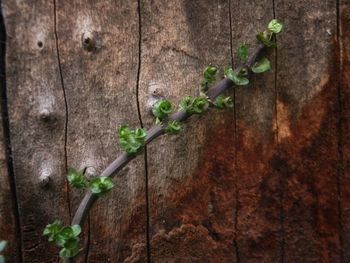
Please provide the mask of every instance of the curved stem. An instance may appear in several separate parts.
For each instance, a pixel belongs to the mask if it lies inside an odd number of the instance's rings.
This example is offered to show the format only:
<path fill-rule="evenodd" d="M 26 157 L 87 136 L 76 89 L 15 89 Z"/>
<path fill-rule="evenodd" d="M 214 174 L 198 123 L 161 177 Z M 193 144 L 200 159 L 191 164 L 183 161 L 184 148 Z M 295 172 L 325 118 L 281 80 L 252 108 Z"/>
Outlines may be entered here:
<path fill-rule="evenodd" d="M 76 212 L 72 221 L 72 225 L 76 224 L 83 225 L 88 214 L 91 208 L 94 203 L 98 198 L 98 196 L 88 192 L 83 199 L 80 204 Z M 115 160 L 102 172 L 100 176 L 106 176 L 112 178 L 124 167 L 133 159 L 134 159 L 136 155 L 129 155 L 124 153 Z M 213 87 L 208 90 L 207 95 L 212 101 L 219 95 L 229 88 L 233 86 L 233 82 L 225 77 L 217 84 Z M 146 139 L 144 144 L 146 145 L 164 133 L 164 128 L 160 125 L 156 125 L 148 130 Z M 246 63 L 240 66 L 239 69 L 244 68 L 249 68 L 253 65 L 263 49 L 264 49 L 264 45 L 260 44 L 249 57 Z M 187 119 L 190 115 L 183 111 L 179 111 L 171 115 L 169 119 L 183 121 Z"/>

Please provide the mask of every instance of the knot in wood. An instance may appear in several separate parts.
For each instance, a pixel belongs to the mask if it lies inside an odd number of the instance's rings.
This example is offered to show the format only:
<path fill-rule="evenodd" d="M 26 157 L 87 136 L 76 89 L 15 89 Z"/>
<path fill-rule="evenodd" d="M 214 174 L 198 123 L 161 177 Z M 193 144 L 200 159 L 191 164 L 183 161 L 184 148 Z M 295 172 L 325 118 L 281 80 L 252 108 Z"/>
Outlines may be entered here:
<path fill-rule="evenodd" d="M 41 110 L 39 114 L 39 118 L 44 122 L 55 122 L 56 120 L 56 118 L 53 112 L 52 112 L 46 108 L 45 108 Z"/>
<path fill-rule="evenodd" d="M 85 32 L 82 36 L 82 45 L 86 51 L 92 52 L 98 50 L 101 46 L 101 41 L 97 33 L 98 32 Z"/>

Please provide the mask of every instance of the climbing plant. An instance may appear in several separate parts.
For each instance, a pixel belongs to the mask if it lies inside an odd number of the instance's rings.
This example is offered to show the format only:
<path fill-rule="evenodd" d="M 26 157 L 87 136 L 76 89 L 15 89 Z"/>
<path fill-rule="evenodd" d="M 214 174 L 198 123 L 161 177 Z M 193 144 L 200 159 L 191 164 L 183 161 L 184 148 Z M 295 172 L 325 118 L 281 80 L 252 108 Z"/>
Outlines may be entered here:
<path fill-rule="evenodd" d="M 178 107 L 174 107 L 170 101 L 165 99 L 161 99 L 155 102 L 152 106 L 152 113 L 155 118 L 155 126 L 147 131 L 143 128 L 132 129 L 127 125 L 120 126 L 117 130 L 120 146 L 124 153 L 113 162 L 103 171 L 101 175 L 88 179 L 84 176 L 84 172 L 71 168 L 68 171 L 67 179 L 71 187 L 78 189 L 84 189 L 88 191 L 77 210 L 70 226 L 64 226 L 62 222 L 57 220 L 46 226 L 43 235 L 47 236 L 49 241 L 54 243 L 61 248 L 60 255 L 65 261 L 76 256 L 79 252 L 79 235 L 83 224 L 89 211 L 96 200 L 110 191 L 114 185 L 112 181 L 113 176 L 117 173 L 143 149 L 150 142 L 164 133 L 175 134 L 181 133 L 183 121 L 192 115 L 197 114 L 203 114 L 212 108 L 223 109 L 233 107 L 233 99 L 229 96 L 221 95 L 225 90 L 234 85 L 241 86 L 249 85 L 249 76 L 253 73 L 258 74 L 271 70 L 271 64 L 268 58 L 261 56 L 261 51 L 265 48 L 276 48 L 276 35 L 283 31 L 283 26 L 278 20 L 273 19 L 268 25 L 266 30 L 257 34 L 258 45 L 256 49 L 250 53 L 247 44 L 241 44 L 237 50 L 238 59 L 241 64 L 238 68 L 226 67 L 224 70 L 224 78 L 214 86 L 219 76 L 220 71 L 218 67 L 210 65 L 203 70 L 203 78 L 199 86 L 198 96 L 185 96 L 181 101 Z"/>

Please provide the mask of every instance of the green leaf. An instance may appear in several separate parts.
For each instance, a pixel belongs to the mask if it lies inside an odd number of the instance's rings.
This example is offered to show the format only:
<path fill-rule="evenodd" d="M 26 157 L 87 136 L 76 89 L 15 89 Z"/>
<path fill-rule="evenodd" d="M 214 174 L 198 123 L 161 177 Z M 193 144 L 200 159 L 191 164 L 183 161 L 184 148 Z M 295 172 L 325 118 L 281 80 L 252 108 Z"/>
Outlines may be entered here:
<path fill-rule="evenodd" d="M 97 176 L 99 177 L 94 177 L 90 182 L 90 189 L 92 193 L 100 195 L 104 194 L 108 192 L 114 187 L 114 183 L 112 181 L 109 177 L 101 176 Z"/>
<path fill-rule="evenodd" d="M 247 48 L 246 44 L 241 44 L 238 49 L 237 52 L 240 60 L 242 61 L 246 61 L 249 55 L 248 46 Z"/>
<path fill-rule="evenodd" d="M 202 90 L 206 91 L 209 87 L 211 85 L 216 81 L 216 77 L 218 70 L 218 68 L 214 66 L 207 66 L 203 72 L 203 78 L 204 78 L 201 84 L 202 88 Z"/>
<path fill-rule="evenodd" d="M 188 113 L 190 113 L 192 106 L 193 97 L 189 96 L 185 96 L 187 97 L 183 98 L 179 105 L 180 109 Z"/>
<path fill-rule="evenodd" d="M 5 248 L 7 244 L 7 241 L 3 241 L 5 240 L 1 241 L 0 242 L 0 252 L 2 252 Z"/>
<path fill-rule="evenodd" d="M 77 170 L 73 168 L 69 168 L 68 171 L 67 179 L 70 185 L 75 188 L 80 189 L 85 188 L 87 184 L 87 181 L 85 177 L 82 172 L 78 171 Z"/>
<path fill-rule="evenodd" d="M 257 37 L 258 41 L 263 44 L 267 47 L 274 48 L 276 47 L 276 43 L 271 40 L 270 41 L 270 37 L 266 32 L 262 32 L 257 35 Z"/>
<path fill-rule="evenodd" d="M 118 130 L 119 142 L 122 149 L 123 150 L 129 154 L 134 154 L 138 152 L 143 146 L 145 142 L 145 139 L 147 135 L 146 131 L 143 129 L 139 128 L 135 130 L 130 130 L 127 125 L 122 125 Z"/>
<path fill-rule="evenodd" d="M 274 19 L 269 22 L 268 27 L 269 31 L 276 34 L 280 33 L 283 29 L 283 25 L 278 20 Z"/>
<path fill-rule="evenodd" d="M 173 134 L 178 134 L 180 133 L 182 129 L 182 125 L 180 121 L 176 120 L 172 120 L 174 121 L 169 122 L 165 130 L 167 132 Z"/>
<path fill-rule="evenodd" d="M 172 111 L 172 106 L 170 102 L 171 101 L 165 100 L 159 100 L 153 105 L 152 110 L 153 115 L 160 120 L 162 120 L 168 116 Z"/>
<path fill-rule="evenodd" d="M 131 132 L 128 126 L 127 125 L 123 125 L 118 129 L 118 133 L 119 137 L 125 137 L 129 136 Z"/>
<path fill-rule="evenodd" d="M 204 97 L 197 97 L 193 99 L 192 104 L 192 108 L 191 113 L 197 114 L 201 114 L 202 113 L 208 109 L 209 105 L 208 99 Z"/>
<path fill-rule="evenodd" d="M 71 228 L 73 232 L 73 236 L 77 237 L 81 233 L 81 229 L 80 225 L 74 225 L 72 226 L 71 227 Z"/>
<path fill-rule="evenodd" d="M 242 76 L 241 70 L 237 75 L 233 70 L 232 68 L 226 68 L 225 71 L 225 76 L 232 81 L 237 85 L 245 85 L 249 84 L 249 79 L 246 78 Z"/>
<path fill-rule="evenodd" d="M 59 254 L 61 258 L 65 259 L 63 260 L 68 260 L 66 259 L 74 257 L 79 253 L 79 248 L 77 247 L 72 249 L 62 248 Z"/>
<path fill-rule="evenodd" d="M 266 58 L 264 58 L 260 60 L 254 64 L 251 68 L 251 70 L 255 73 L 262 73 L 267 71 L 271 69 L 270 61 Z"/>
<path fill-rule="evenodd" d="M 220 109 L 228 108 L 232 108 L 234 105 L 231 97 L 226 97 L 223 95 L 221 95 L 217 97 L 214 103 L 215 106 Z"/>
<path fill-rule="evenodd" d="M 48 241 L 51 242 L 55 242 L 56 239 L 58 234 L 60 233 L 63 227 L 62 224 L 62 222 L 58 220 L 55 220 L 52 224 L 48 224 L 45 228 L 43 232 L 44 237 L 45 236 L 48 236 Z"/>

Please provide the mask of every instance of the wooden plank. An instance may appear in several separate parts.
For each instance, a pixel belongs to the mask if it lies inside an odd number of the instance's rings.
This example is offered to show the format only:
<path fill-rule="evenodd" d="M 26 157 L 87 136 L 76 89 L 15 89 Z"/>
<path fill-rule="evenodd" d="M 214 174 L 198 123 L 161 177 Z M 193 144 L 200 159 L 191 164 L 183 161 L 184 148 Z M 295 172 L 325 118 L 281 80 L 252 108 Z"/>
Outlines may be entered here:
<path fill-rule="evenodd" d="M 18 249 L 18 240 L 16 236 L 17 231 L 18 231 L 16 223 L 16 216 L 14 212 L 13 203 L 17 200 L 13 200 L 13 195 L 10 186 L 9 173 L 8 175 L 6 152 L 6 148 L 3 125 L 3 119 L 1 114 L 0 116 L 0 241 L 3 240 L 8 241 L 6 249 L 3 253 L 0 253 L 5 256 L 5 257 L 8 262 L 18 262 L 20 257 Z M 1 85 L 5 84 L 2 81 Z"/>
<path fill-rule="evenodd" d="M 53 2 L 43 1 L 29 1 L 25 2 L 11 1 L 4 1 L 3 9 L 8 37 L 6 60 L 6 70 L 9 114 L 11 131 L 12 149 L 20 215 L 23 256 L 24 262 L 53 262 L 57 260 L 57 248 L 48 244 L 47 239 L 41 236 L 46 224 L 59 218 L 68 223 L 68 211 L 65 184 L 65 157 L 64 150 L 65 128 L 65 108 L 56 55 L 56 46 L 54 34 L 54 9 Z"/>
<path fill-rule="evenodd" d="M 339 7 L 339 34 L 338 39 L 339 51 L 340 51 L 338 59 L 339 63 L 334 64 L 339 66 L 335 68 L 333 74 L 337 74 L 340 77 L 339 82 L 339 100 L 340 104 L 339 135 L 339 151 L 341 159 L 341 162 L 339 166 L 339 177 L 340 207 L 341 211 L 340 226 L 342 231 L 340 240 L 342 247 L 342 258 L 343 262 L 347 262 L 350 258 L 350 176 L 350 102 L 350 23 L 349 25 L 350 18 L 350 0 L 341 0 Z"/>
<path fill-rule="evenodd" d="M 275 65 L 274 52 L 267 52 L 267 56 L 271 62 L 272 70 L 266 73 L 253 76 L 249 86 L 236 88 L 235 104 L 237 129 L 236 140 L 236 155 L 237 189 L 239 202 L 237 213 L 237 256 L 241 262 L 280 262 L 282 252 L 281 243 L 282 239 L 280 209 L 279 177 L 270 164 L 270 160 L 279 152 L 276 138 L 275 93 Z M 251 50 L 257 45 L 256 34 L 266 29 L 268 23 L 273 17 L 273 1 L 269 0 L 262 1 L 232 1 L 231 9 L 232 19 L 232 37 L 233 47 L 237 47 L 242 43 L 246 43 Z M 234 61 L 237 65 L 238 58 Z"/>
<path fill-rule="evenodd" d="M 285 33 L 278 38 L 277 65 L 277 123 L 280 154 L 272 160 L 272 166 L 283 177 L 283 212 L 285 237 L 284 262 L 339 262 L 340 258 L 338 195 L 337 183 L 338 143 L 337 145 L 338 98 L 336 75 L 333 68 L 335 64 L 334 55 L 335 50 L 334 41 L 337 31 L 336 0 L 316 1 L 296 1 L 276 0 L 276 14 L 285 24 Z"/>
<path fill-rule="evenodd" d="M 137 110 L 137 82 L 139 50 L 137 1 L 109 1 L 57 1 L 57 27 L 60 58 L 68 109 L 67 151 L 68 165 L 80 169 L 87 167 L 87 175 L 98 175 L 115 158 L 120 154 L 116 132 L 116 127 L 126 123 L 135 128 L 140 126 Z M 90 217 L 90 242 L 85 253 L 81 253 L 80 259 L 90 262 L 124 262 L 132 261 L 138 251 L 146 246 L 146 205 L 145 201 L 144 160 L 142 154 L 129 164 L 127 170 L 115 179 L 116 185 L 114 190 L 96 203 Z M 72 211 L 74 212 L 83 195 L 78 192 L 72 195 Z M 140 256 L 142 262 L 146 257 L 146 248 Z"/>
<path fill-rule="evenodd" d="M 234 128 L 233 111 L 218 112 L 214 110 L 207 115 L 200 117 L 193 117 L 186 123 L 181 136 L 165 136 L 154 142 L 148 148 L 148 163 L 150 222 L 150 243 L 152 262 L 195 262 L 224 261 L 235 262 L 234 243 L 234 223 L 235 195 L 233 166 L 234 162 Z M 230 38 L 229 1 L 141 1 L 141 31 L 142 41 L 140 87 L 140 100 L 142 112 L 142 119 L 146 126 L 151 126 L 155 119 L 147 113 L 148 96 L 156 91 L 177 105 L 185 95 L 196 96 L 201 78 L 201 72 L 210 63 L 223 67 L 231 64 Z"/>
<path fill-rule="evenodd" d="M 16 196 L 10 185 L 14 183 L 8 168 L 8 157 L 5 153 L 9 154 L 8 124 L 7 107 L 5 64 L 6 60 L 6 33 L 3 16 L 1 9 L 0 20 L 0 85 L 1 89 L 0 96 L 0 141 L 0 241 L 3 240 L 7 241 L 7 248 L 0 254 L 3 254 L 8 262 L 18 262 L 20 257 L 19 237 L 17 237 L 17 233 L 19 233 L 18 224 L 16 220 L 18 219 L 15 206 L 17 201 L 14 197 Z"/>

